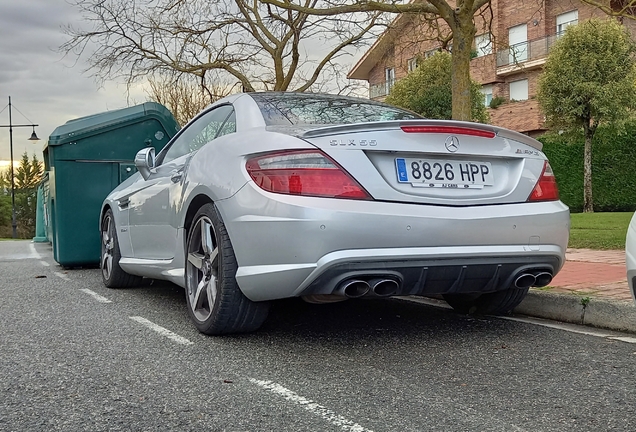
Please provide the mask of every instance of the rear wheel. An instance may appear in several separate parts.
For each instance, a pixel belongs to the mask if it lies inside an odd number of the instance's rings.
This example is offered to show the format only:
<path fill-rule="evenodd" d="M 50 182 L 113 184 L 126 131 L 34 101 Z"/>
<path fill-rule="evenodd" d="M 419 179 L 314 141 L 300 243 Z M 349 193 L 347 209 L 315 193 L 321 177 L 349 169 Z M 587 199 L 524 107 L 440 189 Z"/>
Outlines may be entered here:
<path fill-rule="evenodd" d="M 108 209 L 104 215 L 101 224 L 101 253 L 100 266 L 102 273 L 103 284 L 110 288 L 122 288 L 140 285 L 142 281 L 142 277 L 132 275 L 124 271 L 119 264 L 121 257 L 114 218 L 112 210 Z"/>
<path fill-rule="evenodd" d="M 235 278 L 238 266 L 230 240 L 223 222 L 214 204 L 206 204 L 195 215 L 186 246 L 186 297 L 189 315 L 200 332 L 213 335 L 255 331 L 260 327 L 267 317 L 269 306 L 268 302 L 253 302 L 243 295 L 239 288 Z"/>
<path fill-rule="evenodd" d="M 483 294 L 446 294 L 443 296 L 447 303 L 456 311 L 463 314 L 484 314 L 499 315 L 507 313 L 511 311 L 523 301 L 528 292 L 528 288 L 521 289 L 514 287 L 506 290 Z"/>

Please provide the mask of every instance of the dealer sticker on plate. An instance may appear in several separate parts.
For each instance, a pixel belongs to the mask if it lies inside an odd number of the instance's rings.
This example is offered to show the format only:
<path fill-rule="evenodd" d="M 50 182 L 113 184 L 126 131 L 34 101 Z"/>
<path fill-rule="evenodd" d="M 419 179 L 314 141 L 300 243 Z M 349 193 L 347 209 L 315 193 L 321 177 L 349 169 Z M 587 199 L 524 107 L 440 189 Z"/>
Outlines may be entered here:
<path fill-rule="evenodd" d="M 398 181 L 401 183 L 410 183 L 413 187 L 446 188 L 472 188 L 481 189 L 485 186 L 490 186 L 494 185 L 494 176 L 492 170 L 491 162 L 461 161 L 456 161 L 432 159 L 423 159 L 395 158 Z"/>

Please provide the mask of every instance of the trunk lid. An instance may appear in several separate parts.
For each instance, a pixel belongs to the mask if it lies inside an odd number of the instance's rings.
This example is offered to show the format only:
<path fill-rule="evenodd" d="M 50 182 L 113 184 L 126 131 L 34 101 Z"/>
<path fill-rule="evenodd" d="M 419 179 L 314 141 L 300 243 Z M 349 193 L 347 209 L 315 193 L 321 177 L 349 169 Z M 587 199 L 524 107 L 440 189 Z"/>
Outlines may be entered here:
<path fill-rule="evenodd" d="M 268 129 L 296 136 L 309 142 L 327 154 L 347 171 L 376 200 L 456 206 L 520 203 L 527 200 L 542 173 L 546 156 L 541 152 L 542 144 L 526 135 L 493 126 L 466 122 L 431 120 L 407 120 L 318 127 L 314 126 L 272 127 Z"/>

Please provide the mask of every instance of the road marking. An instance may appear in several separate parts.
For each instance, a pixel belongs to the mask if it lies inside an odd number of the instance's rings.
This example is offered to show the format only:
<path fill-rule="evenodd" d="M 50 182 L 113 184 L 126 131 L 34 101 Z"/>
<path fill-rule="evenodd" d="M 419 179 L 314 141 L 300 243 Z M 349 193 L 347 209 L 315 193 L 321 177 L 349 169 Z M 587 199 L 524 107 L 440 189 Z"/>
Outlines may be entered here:
<path fill-rule="evenodd" d="M 90 295 L 96 300 L 101 303 L 112 303 L 112 301 L 100 295 L 89 289 L 81 289 L 79 290 L 83 292 Z"/>
<path fill-rule="evenodd" d="M 526 323 L 566 331 L 574 333 L 604 338 L 608 338 L 617 336 L 617 333 L 613 333 L 601 330 L 587 329 L 574 324 L 555 322 L 545 321 L 537 318 L 521 317 L 494 316 L 492 317 L 506 320 Z"/>
<path fill-rule="evenodd" d="M 546 327 L 578 334 L 615 340 L 629 343 L 636 344 L 636 337 L 620 336 L 620 332 L 613 332 L 587 328 L 580 325 L 568 323 L 562 323 L 554 321 L 550 321 L 537 318 L 522 317 L 492 316 L 490 317 L 501 319 Z M 434 307 L 447 309 L 452 308 L 440 300 L 425 298 L 403 297 L 396 299 L 423 304 Z"/>
<path fill-rule="evenodd" d="M 373 432 L 363 427 L 358 424 L 339 415 L 333 411 L 299 395 L 279 384 L 269 381 L 258 380 L 253 378 L 248 378 L 250 382 L 257 385 L 266 390 L 283 397 L 292 402 L 299 405 L 306 410 L 321 417 L 336 426 L 344 430 L 354 432 Z"/>
<path fill-rule="evenodd" d="M 49 263 L 45 261 L 42 261 L 41 259 L 40 264 L 46 267 L 49 267 Z"/>
<path fill-rule="evenodd" d="M 29 245 L 32 253 L 32 257 L 39 260 L 41 257 L 40 255 L 35 248 L 34 244 L 32 243 L 30 244 Z"/>
<path fill-rule="evenodd" d="M 495 318 L 531 324 L 578 334 L 620 341 L 628 343 L 636 344 L 636 337 L 620 336 L 620 332 L 611 332 L 600 330 L 586 329 L 579 325 L 567 323 L 551 322 L 535 318 L 523 317 L 525 318 L 517 317 L 496 316 Z"/>
<path fill-rule="evenodd" d="M 54 272 L 54 274 L 64 280 L 69 281 L 71 280 L 64 274 L 60 272 Z"/>
<path fill-rule="evenodd" d="M 609 339 L 611 339 L 629 343 L 636 344 L 636 337 L 609 337 Z"/>
<path fill-rule="evenodd" d="M 173 332 L 150 321 L 142 317 L 136 316 L 131 316 L 130 319 L 137 322 L 158 333 L 163 336 L 167 337 L 177 343 L 184 345 L 191 345 L 194 343 L 187 339 L 174 333 Z"/>

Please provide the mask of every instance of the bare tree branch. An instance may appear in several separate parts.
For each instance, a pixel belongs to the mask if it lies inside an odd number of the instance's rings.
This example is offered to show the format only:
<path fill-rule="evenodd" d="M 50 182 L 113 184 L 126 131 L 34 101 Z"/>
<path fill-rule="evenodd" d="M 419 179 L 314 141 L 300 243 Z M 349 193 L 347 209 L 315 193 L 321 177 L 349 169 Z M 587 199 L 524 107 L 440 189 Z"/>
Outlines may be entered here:
<path fill-rule="evenodd" d="M 483 17 L 486 9 L 490 8 L 490 0 L 458 0 L 454 1 L 440 0 L 433 0 L 415 1 L 404 4 L 396 0 L 377 1 L 361 0 L 326 0 L 316 7 L 301 5 L 292 0 L 259 0 L 262 2 L 276 7 L 310 15 L 324 17 L 330 16 L 341 17 L 347 14 L 364 12 L 368 13 L 399 14 L 414 16 L 422 14 L 431 25 L 432 30 L 437 29 L 440 40 L 445 40 L 445 46 L 452 34 L 452 80 L 453 118 L 460 120 L 470 120 L 471 116 L 470 75 L 470 65 L 471 53 L 476 32 L 475 17 L 479 16 Z M 449 30 L 445 38 L 443 34 L 445 30 L 438 24 L 439 19 L 443 21 Z"/>
<path fill-rule="evenodd" d="M 149 76 L 168 76 L 173 73 L 193 76 L 205 92 L 215 86 L 211 80 L 227 79 L 231 87 L 236 81 L 245 92 L 261 89 L 286 90 L 293 88 L 310 90 L 316 86 L 323 75 L 343 77 L 333 71 L 338 67 L 332 60 L 352 53 L 351 48 L 370 43 L 388 22 L 388 18 L 380 12 L 351 14 L 335 17 L 320 17 L 265 3 L 259 0 L 92 0 L 74 0 L 84 17 L 83 28 L 71 27 L 65 29 L 70 38 L 60 49 L 67 54 L 88 58 L 89 71 L 98 79 L 124 79 L 128 86 Z M 315 8 L 325 0 L 295 0 L 301 8 Z M 340 87 L 332 82 L 334 90 Z"/>
<path fill-rule="evenodd" d="M 598 8 L 608 15 L 611 16 L 615 16 L 623 18 L 636 19 L 636 0 L 580 0 L 584 3 Z"/>

